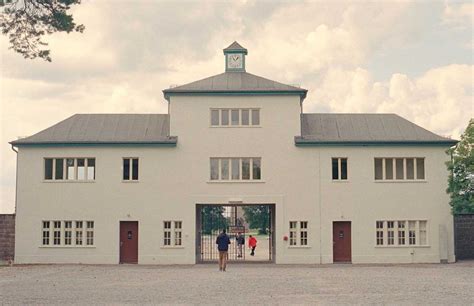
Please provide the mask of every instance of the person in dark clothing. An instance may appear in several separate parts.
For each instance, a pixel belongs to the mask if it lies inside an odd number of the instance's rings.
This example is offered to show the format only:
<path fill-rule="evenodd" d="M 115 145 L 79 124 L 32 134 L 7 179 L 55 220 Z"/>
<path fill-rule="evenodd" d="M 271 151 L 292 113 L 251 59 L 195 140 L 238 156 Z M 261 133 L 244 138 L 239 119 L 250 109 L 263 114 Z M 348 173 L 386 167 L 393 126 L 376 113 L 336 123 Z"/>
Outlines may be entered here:
<path fill-rule="evenodd" d="M 219 255 L 219 271 L 226 271 L 226 268 L 228 256 L 228 247 L 231 242 L 229 237 L 226 233 L 226 229 L 223 229 L 221 233 L 216 239 L 216 243 L 218 247 Z"/>
<path fill-rule="evenodd" d="M 238 249 L 238 256 L 236 257 L 242 257 L 243 251 L 243 247 L 245 244 L 245 239 L 242 233 L 238 233 L 238 236 L 236 237 L 236 241 Z"/>

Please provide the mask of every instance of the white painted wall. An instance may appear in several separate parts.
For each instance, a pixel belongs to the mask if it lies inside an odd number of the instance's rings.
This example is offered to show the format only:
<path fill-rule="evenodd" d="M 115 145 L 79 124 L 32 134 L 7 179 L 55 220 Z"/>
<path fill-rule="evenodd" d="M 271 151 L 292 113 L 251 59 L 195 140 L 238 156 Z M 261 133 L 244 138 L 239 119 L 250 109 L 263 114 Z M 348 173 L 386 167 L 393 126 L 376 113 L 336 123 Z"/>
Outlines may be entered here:
<path fill-rule="evenodd" d="M 298 96 L 214 96 L 210 97 L 172 97 L 170 106 L 171 122 L 171 135 L 179 137 L 177 147 L 90 147 L 20 148 L 18 156 L 18 188 L 15 256 L 17 263 L 119 263 L 119 221 L 139 221 L 139 264 L 195 264 L 195 205 L 228 203 L 229 199 L 241 199 L 245 203 L 276 204 L 276 263 L 332 263 L 332 221 L 348 220 L 352 222 L 352 258 L 354 263 L 381 262 L 440 262 L 439 224 L 447 228 L 449 261 L 454 261 L 452 219 L 445 190 L 447 177 L 444 162 L 448 158 L 441 147 L 295 147 L 294 136 L 300 134 L 300 104 Z M 429 247 L 409 248 L 375 248 L 375 221 L 380 219 L 429 219 Z M 59 247 L 41 247 L 41 220 L 95 220 L 95 246 L 91 248 Z M 387 183 L 373 182 L 373 157 L 426 157 L 426 183 Z M 262 157 L 262 182 L 241 182 L 223 183 L 209 182 L 209 157 Z M 43 161 L 44 157 L 96 157 L 96 180 L 90 183 L 70 182 L 43 182 Z M 261 108 L 261 128 L 210 128 L 210 108 L 228 108 Z M 288 221 L 309 221 L 309 248 L 290 248 L 282 236 L 288 235 Z M 183 248 L 166 248 L 162 246 L 164 220 L 183 220 Z M 122 157 L 140 157 L 140 181 L 134 183 L 122 182 Z M 349 158 L 349 181 L 341 183 L 331 181 L 331 156 Z"/>

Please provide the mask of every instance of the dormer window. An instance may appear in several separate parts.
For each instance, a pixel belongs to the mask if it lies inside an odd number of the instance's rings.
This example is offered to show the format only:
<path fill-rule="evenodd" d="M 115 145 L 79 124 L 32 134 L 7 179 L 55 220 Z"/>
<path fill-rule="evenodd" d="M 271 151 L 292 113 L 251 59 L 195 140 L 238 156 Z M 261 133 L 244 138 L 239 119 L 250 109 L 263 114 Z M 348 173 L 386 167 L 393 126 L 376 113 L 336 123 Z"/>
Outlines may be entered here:
<path fill-rule="evenodd" d="M 211 127 L 256 127 L 260 126 L 260 109 L 245 109 L 234 108 L 230 109 L 211 109 L 210 114 Z"/>

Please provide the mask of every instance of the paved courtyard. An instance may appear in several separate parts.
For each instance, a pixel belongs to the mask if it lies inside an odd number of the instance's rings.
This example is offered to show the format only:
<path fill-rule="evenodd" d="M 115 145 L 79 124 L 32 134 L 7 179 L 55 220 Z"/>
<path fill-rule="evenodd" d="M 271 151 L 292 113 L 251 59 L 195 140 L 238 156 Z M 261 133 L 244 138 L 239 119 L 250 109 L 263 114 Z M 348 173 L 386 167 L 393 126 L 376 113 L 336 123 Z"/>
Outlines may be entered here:
<path fill-rule="evenodd" d="M 7 267 L 0 267 L 0 304 L 174 304 L 244 304 L 248 305 L 293 304 L 430 304 L 474 305 L 474 262 L 463 262 L 455 264 L 443 265 L 438 264 L 398 265 L 367 265 L 279 266 L 268 264 L 234 264 L 229 267 L 227 272 L 219 272 L 216 265 L 174 266 L 109 265 L 104 266 L 86 265 L 34 265 Z"/>

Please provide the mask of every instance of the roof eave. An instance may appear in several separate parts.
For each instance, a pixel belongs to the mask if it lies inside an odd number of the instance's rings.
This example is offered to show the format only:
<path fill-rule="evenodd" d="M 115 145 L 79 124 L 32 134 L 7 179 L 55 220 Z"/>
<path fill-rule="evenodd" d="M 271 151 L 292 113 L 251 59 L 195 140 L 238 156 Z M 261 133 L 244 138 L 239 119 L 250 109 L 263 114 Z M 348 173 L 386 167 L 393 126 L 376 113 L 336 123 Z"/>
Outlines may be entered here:
<path fill-rule="evenodd" d="M 178 140 L 176 136 L 173 136 L 168 139 L 163 140 L 147 141 L 41 141 L 34 141 L 22 142 L 21 140 L 9 142 L 12 146 L 17 147 L 38 147 L 43 146 L 47 147 L 66 146 L 171 146 L 173 147 L 177 145 L 177 140 Z"/>
<path fill-rule="evenodd" d="M 295 136 L 295 145 L 299 147 L 312 146 L 437 146 L 450 147 L 455 145 L 459 142 L 456 140 L 448 140 L 450 139 L 435 141 L 410 140 L 390 141 L 362 141 L 364 140 L 356 141 L 326 141 L 309 139 L 305 139 L 300 136 Z"/>
<path fill-rule="evenodd" d="M 169 102 L 171 96 L 176 95 L 189 95 L 191 96 L 196 95 L 200 96 L 211 95 L 230 95 L 234 96 L 243 95 L 299 95 L 302 102 L 306 98 L 307 92 L 306 88 L 299 90 L 246 90 L 245 91 L 239 90 L 234 90 L 236 91 L 228 90 L 217 91 L 215 90 L 179 90 L 175 91 L 171 90 L 163 90 L 164 98 Z"/>

